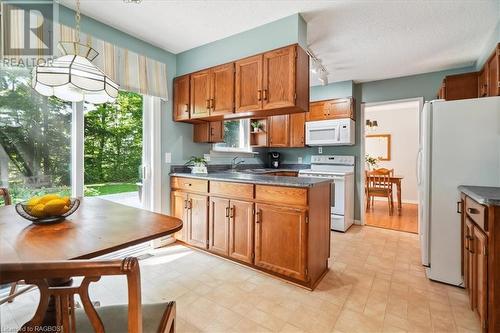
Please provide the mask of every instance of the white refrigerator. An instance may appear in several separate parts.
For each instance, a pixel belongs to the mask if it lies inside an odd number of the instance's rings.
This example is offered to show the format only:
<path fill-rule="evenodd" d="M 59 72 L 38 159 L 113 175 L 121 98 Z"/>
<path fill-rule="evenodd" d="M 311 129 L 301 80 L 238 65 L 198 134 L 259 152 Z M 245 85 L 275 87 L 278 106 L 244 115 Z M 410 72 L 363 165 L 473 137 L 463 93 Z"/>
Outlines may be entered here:
<path fill-rule="evenodd" d="M 417 180 L 419 187 L 419 229 L 422 263 L 426 268 L 427 278 L 458 286 L 463 284 L 461 273 L 461 229 L 460 216 L 457 212 L 457 204 L 460 200 L 460 194 L 456 187 L 460 185 L 500 186 L 500 97 L 449 101 L 438 100 L 425 103 L 420 113 L 420 147 L 417 158 Z"/>

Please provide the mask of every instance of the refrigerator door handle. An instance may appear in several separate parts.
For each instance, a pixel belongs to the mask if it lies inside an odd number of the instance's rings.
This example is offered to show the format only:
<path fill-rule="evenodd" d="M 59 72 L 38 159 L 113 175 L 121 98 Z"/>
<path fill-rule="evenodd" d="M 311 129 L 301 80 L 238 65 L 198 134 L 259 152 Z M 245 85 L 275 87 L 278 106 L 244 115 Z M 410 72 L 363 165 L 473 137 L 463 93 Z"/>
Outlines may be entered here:
<path fill-rule="evenodd" d="M 422 151 L 423 150 L 419 149 L 416 159 L 416 173 L 417 183 L 419 186 L 422 182 L 421 181 L 422 164 L 421 166 L 422 156 Z"/>

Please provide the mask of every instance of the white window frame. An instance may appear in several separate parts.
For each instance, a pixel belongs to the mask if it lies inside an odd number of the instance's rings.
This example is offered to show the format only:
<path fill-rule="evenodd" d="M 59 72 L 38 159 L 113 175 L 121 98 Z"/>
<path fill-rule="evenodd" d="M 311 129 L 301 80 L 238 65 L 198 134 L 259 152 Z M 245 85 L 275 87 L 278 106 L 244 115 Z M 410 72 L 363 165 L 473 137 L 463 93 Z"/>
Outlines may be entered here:
<path fill-rule="evenodd" d="M 221 147 L 216 143 L 212 145 L 212 151 L 218 153 L 220 152 L 225 153 L 253 153 L 252 148 L 250 144 L 250 119 L 236 119 L 228 121 L 240 121 L 240 142 L 245 143 L 245 147 L 241 147 L 236 148 L 232 147 Z"/>

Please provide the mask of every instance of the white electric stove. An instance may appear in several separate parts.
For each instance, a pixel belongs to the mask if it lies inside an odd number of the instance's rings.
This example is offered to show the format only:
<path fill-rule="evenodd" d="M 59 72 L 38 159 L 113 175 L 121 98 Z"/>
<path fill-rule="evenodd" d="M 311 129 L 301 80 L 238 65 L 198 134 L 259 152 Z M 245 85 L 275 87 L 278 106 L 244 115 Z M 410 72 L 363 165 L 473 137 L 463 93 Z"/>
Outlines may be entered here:
<path fill-rule="evenodd" d="M 333 180 L 331 192 L 331 229 L 337 231 L 345 232 L 354 222 L 354 180 L 355 160 L 354 156 L 334 155 L 313 155 L 311 158 L 311 169 L 304 169 L 299 171 L 299 177 L 306 177 L 329 178 Z"/>

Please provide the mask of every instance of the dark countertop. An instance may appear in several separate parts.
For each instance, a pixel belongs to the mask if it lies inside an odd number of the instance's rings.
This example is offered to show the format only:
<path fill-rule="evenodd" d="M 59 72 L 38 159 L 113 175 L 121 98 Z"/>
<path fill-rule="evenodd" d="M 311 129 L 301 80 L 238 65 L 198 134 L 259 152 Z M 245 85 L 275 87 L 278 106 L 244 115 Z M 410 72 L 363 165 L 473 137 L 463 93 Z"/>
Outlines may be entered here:
<path fill-rule="evenodd" d="M 281 176 L 273 176 L 261 174 L 242 172 L 213 172 L 215 173 L 202 174 L 180 173 L 172 173 L 169 175 L 180 177 L 201 179 L 210 180 L 245 183 L 294 187 L 312 187 L 318 184 L 325 183 L 330 183 L 334 180 L 322 178 L 299 177 Z M 268 172 L 289 171 L 284 169 L 275 169 Z"/>
<path fill-rule="evenodd" d="M 479 203 L 484 205 L 495 206 L 500 206 L 500 187 L 475 186 L 468 186 L 462 185 L 458 187 L 459 190 Z"/>

